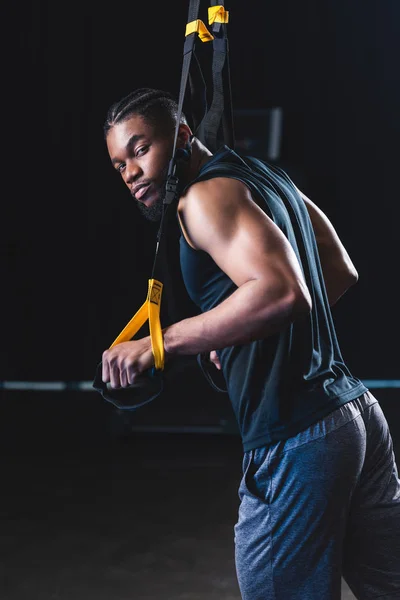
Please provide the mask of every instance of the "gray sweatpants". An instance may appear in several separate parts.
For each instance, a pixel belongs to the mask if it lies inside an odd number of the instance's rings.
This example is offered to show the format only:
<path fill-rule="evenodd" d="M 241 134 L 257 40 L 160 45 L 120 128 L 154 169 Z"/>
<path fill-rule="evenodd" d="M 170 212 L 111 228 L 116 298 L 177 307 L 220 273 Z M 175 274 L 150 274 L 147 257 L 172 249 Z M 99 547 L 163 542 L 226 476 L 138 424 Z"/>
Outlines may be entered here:
<path fill-rule="evenodd" d="M 369 391 L 357 400 L 348 403 L 293 438 L 245 453 L 243 461 L 244 474 L 239 489 L 240 506 L 235 532 L 235 555 L 238 580 L 243 600 L 339 600 L 341 595 L 341 579 L 342 575 L 358 600 L 400 600 L 400 485 L 388 424 L 377 400 Z"/>

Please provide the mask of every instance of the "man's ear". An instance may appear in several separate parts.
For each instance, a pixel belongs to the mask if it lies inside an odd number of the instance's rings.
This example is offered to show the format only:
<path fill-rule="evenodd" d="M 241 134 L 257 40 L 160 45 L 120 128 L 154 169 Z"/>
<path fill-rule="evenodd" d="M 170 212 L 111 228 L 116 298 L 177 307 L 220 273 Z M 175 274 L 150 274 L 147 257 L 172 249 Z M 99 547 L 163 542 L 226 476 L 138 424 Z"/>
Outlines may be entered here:
<path fill-rule="evenodd" d="M 181 123 L 179 126 L 177 140 L 177 147 L 182 148 L 186 148 L 188 144 L 190 145 L 193 138 L 194 137 L 190 128 L 188 125 Z"/>
<path fill-rule="evenodd" d="M 177 142 L 177 147 L 175 152 L 175 156 L 178 161 L 186 162 L 190 161 L 191 155 L 191 143 L 193 136 L 191 131 L 189 127 L 185 124 L 181 124 L 179 128 Z"/>

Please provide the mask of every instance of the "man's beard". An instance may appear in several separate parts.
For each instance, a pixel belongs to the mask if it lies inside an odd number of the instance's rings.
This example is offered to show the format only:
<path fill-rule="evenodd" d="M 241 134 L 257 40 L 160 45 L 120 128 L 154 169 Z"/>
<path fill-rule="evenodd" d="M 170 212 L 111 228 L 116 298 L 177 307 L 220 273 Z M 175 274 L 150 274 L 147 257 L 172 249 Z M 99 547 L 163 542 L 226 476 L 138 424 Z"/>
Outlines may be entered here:
<path fill-rule="evenodd" d="M 160 221 L 162 216 L 163 210 L 163 199 L 161 196 L 154 205 L 148 207 L 140 201 L 136 201 L 137 206 L 140 212 L 147 220 L 152 222 L 156 222 Z"/>
<path fill-rule="evenodd" d="M 167 179 L 168 165 L 166 165 L 162 172 L 161 179 L 164 182 L 160 190 L 160 195 L 155 204 L 149 207 L 147 207 L 142 203 L 140 201 L 136 201 L 136 203 L 140 212 L 148 221 L 155 222 L 160 222 L 163 212 L 163 202 L 165 194 L 165 187 Z"/>

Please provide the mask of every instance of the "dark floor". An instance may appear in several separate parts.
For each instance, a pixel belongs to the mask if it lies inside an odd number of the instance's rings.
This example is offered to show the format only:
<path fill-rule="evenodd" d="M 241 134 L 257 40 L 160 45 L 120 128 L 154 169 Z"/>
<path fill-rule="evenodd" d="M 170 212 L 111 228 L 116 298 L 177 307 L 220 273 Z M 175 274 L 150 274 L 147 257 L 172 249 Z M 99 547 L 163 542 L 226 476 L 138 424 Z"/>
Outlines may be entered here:
<path fill-rule="evenodd" d="M 128 432 L 125 419 L 124 428 L 118 428 L 118 415 L 111 410 L 102 413 L 102 420 L 93 409 L 83 418 L 76 409 L 80 403 L 88 402 L 87 397 L 75 396 L 64 416 L 59 409 L 59 399 L 52 401 L 33 394 L 21 396 L 10 393 L 2 398 L 1 430 L 2 434 L 0 550 L 0 596 L 1 600 L 204 600 L 240 600 L 233 560 L 233 531 L 238 505 L 237 491 L 241 466 L 241 447 L 238 437 L 233 434 Z M 343 583 L 343 600 L 354 599 Z M 75 427 L 70 417 L 75 413 Z"/>

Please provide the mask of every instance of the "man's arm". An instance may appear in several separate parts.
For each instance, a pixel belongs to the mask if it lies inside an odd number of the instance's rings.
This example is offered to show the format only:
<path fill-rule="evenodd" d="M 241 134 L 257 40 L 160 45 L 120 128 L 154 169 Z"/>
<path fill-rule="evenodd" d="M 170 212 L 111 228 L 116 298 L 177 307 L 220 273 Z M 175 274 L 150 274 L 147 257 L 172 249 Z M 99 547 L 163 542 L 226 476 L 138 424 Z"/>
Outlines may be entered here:
<path fill-rule="evenodd" d="M 329 302 L 331 307 L 347 290 L 358 281 L 358 274 L 346 250 L 332 224 L 324 212 L 302 192 L 298 190 L 304 201 L 310 216 L 316 237 L 323 274 Z M 209 358 L 219 370 L 221 367 L 217 353 L 212 351 Z"/>
<path fill-rule="evenodd" d="M 353 285 L 358 281 L 358 273 L 345 248 L 332 224 L 324 212 L 302 192 L 298 190 L 303 199 L 308 210 L 315 234 L 326 288 L 330 305 L 334 305 L 341 296 Z"/>
<path fill-rule="evenodd" d="M 285 327 L 299 315 L 310 310 L 311 299 L 294 251 L 283 233 L 253 200 L 247 187 L 236 179 L 214 178 L 192 186 L 179 205 L 179 215 L 184 234 L 188 242 L 194 249 L 207 252 L 237 287 L 234 293 L 218 306 L 203 314 L 174 325 L 164 331 L 165 350 L 174 354 L 197 354 L 270 336 Z"/>
<path fill-rule="evenodd" d="M 166 359 L 174 355 L 194 355 L 248 342 L 275 334 L 301 315 L 311 311 L 311 298 L 295 253 L 283 233 L 252 199 L 248 188 L 237 180 L 225 178 L 214 178 L 193 185 L 179 203 L 179 216 L 186 239 L 193 248 L 208 253 L 237 287 L 229 297 L 213 309 L 169 326 L 163 330 Z M 113 387 L 125 386 L 135 381 L 136 377 L 153 365 L 150 337 L 139 340 L 121 343 L 103 353 L 103 381 L 110 381 Z"/>

